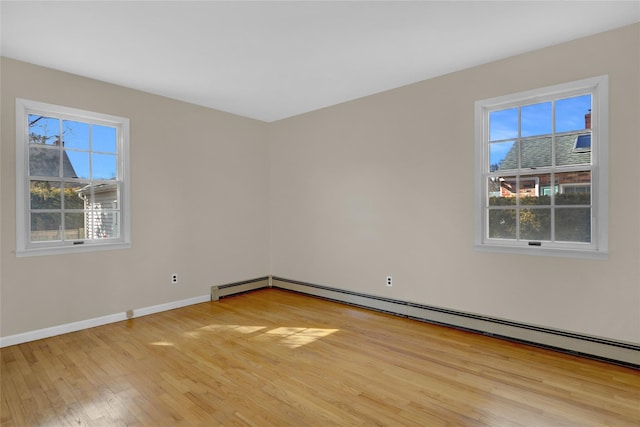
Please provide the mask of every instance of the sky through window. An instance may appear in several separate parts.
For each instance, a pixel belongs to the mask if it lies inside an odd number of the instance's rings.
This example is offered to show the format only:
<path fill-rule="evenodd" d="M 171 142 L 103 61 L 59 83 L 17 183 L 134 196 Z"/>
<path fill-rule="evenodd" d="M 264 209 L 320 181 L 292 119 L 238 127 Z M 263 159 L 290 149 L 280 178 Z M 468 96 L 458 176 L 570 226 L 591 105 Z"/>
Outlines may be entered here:
<path fill-rule="evenodd" d="M 586 130 L 585 115 L 591 111 L 591 94 L 584 95 L 527 105 L 519 108 L 511 108 L 494 111 L 489 114 L 489 138 L 491 142 L 490 147 L 490 165 L 500 165 L 519 137 L 525 138 L 551 135 L 555 121 L 555 133 L 579 131 Z M 555 103 L 555 118 L 553 113 Z"/>

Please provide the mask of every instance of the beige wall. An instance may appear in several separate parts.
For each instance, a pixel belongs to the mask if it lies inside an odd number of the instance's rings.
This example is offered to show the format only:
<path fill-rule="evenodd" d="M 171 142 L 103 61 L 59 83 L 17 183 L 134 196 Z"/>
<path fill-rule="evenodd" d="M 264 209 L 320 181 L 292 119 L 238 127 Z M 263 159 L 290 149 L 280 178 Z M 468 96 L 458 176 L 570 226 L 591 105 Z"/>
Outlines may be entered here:
<path fill-rule="evenodd" d="M 499 61 L 274 123 L 270 126 L 271 158 L 271 273 L 276 276 L 561 329 L 631 342 L 640 342 L 640 151 L 640 25 L 633 26 Z M 474 101 L 603 74 L 610 76 L 610 259 L 603 261 L 481 253 L 473 251 Z M 393 288 L 385 287 L 386 275 L 394 276 Z"/>
<path fill-rule="evenodd" d="M 121 312 L 131 308 L 141 308 L 208 294 L 211 285 L 264 276 L 268 273 L 268 148 L 265 123 L 3 58 L 1 65 L 1 214 L 2 218 L 0 336 L 6 336 Z M 132 232 L 132 249 L 71 255 L 15 258 L 15 101 L 17 97 L 128 117 L 130 121 Z M 170 285 L 170 274 L 179 273 L 179 286 Z"/>
<path fill-rule="evenodd" d="M 0 337 L 206 294 L 210 285 L 271 275 L 630 342 L 640 342 L 640 174 L 636 171 L 640 160 L 640 24 L 422 82 L 285 120 L 267 124 L 3 58 L 1 70 L 1 152 Z M 478 253 L 473 250 L 473 102 L 481 99 L 603 74 L 610 75 L 610 258 L 604 261 Z M 131 118 L 131 143 L 133 247 L 128 250 L 73 255 L 15 258 L 15 137 L 14 120 L 16 96 Z M 180 286 L 168 284 L 172 271 L 180 274 Z M 383 282 L 386 275 L 394 276 L 394 286 L 388 289 Z"/>

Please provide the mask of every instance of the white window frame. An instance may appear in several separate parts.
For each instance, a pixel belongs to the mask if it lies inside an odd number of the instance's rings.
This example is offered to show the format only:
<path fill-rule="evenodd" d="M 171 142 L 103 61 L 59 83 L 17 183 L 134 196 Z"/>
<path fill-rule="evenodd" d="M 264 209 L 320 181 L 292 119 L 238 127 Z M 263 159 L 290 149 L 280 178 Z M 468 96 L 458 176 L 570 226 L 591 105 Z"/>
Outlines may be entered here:
<path fill-rule="evenodd" d="M 129 130 L 129 119 L 122 117 L 40 102 L 17 98 L 16 103 L 16 256 L 29 256 L 63 254 L 127 248 L 131 247 L 130 218 Z M 71 240 L 32 242 L 30 236 L 31 221 L 30 216 L 29 135 L 28 118 L 30 114 L 35 114 L 63 119 L 108 126 L 116 128 L 117 148 L 117 163 L 118 175 L 115 180 L 120 184 L 119 201 L 120 205 L 119 224 L 119 234 L 118 238 L 100 239 L 84 239 L 80 245 Z"/>
<path fill-rule="evenodd" d="M 608 76 L 605 75 L 538 89 L 483 100 L 475 101 L 475 189 L 474 193 L 475 235 L 475 250 L 489 252 L 571 257 L 580 258 L 603 259 L 608 258 Z M 488 238 L 488 194 L 486 188 L 489 170 L 489 112 L 548 101 L 552 99 L 582 95 L 591 93 L 593 113 L 591 125 L 592 139 L 591 156 L 593 161 L 589 167 L 592 173 L 591 180 L 592 210 L 591 227 L 592 225 L 591 243 L 565 242 L 530 242 L 522 240 Z M 544 168 L 540 168 L 540 173 L 544 173 Z"/>

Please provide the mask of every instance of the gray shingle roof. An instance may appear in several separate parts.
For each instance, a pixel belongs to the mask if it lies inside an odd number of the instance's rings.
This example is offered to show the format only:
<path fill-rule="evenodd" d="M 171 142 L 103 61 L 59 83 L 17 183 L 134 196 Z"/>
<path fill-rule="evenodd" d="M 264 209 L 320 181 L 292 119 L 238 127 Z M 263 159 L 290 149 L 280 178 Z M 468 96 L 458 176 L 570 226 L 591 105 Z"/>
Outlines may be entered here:
<path fill-rule="evenodd" d="M 543 137 L 521 140 L 521 166 L 524 168 L 532 168 L 550 166 L 552 165 L 551 137 Z M 581 164 L 589 164 L 591 161 L 591 150 L 575 150 L 576 139 L 581 135 L 590 135 L 590 131 L 582 131 L 556 137 L 556 165 L 561 166 Z M 514 144 L 501 163 L 497 170 L 510 170 L 518 168 L 518 156 L 517 144 Z"/>
<path fill-rule="evenodd" d="M 34 176 L 55 177 L 59 177 L 59 162 L 61 150 L 56 147 L 52 147 L 38 144 L 31 144 L 29 147 L 29 165 L 30 175 Z M 62 156 L 63 177 L 77 178 L 77 174 L 66 152 L 62 150 Z"/>

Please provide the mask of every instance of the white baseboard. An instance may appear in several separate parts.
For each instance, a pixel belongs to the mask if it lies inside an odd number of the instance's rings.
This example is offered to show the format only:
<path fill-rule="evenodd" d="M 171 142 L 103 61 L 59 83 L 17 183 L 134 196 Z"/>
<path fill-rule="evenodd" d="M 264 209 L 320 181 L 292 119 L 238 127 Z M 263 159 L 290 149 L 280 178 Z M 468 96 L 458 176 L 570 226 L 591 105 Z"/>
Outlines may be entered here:
<path fill-rule="evenodd" d="M 210 295 L 202 295 L 200 296 L 194 297 L 186 299 L 162 304 L 143 308 L 134 310 L 134 318 L 161 312 L 175 309 L 187 306 L 201 303 L 210 301 Z"/>
<path fill-rule="evenodd" d="M 126 312 L 123 312 L 65 324 L 17 334 L 4 337 L 0 337 L 0 348 L 68 333 L 116 322 L 127 320 Z M 209 301 L 211 300 L 210 294 L 186 299 L 133 310 L 134 313 L 133 318 L 161 312 Z"/>

